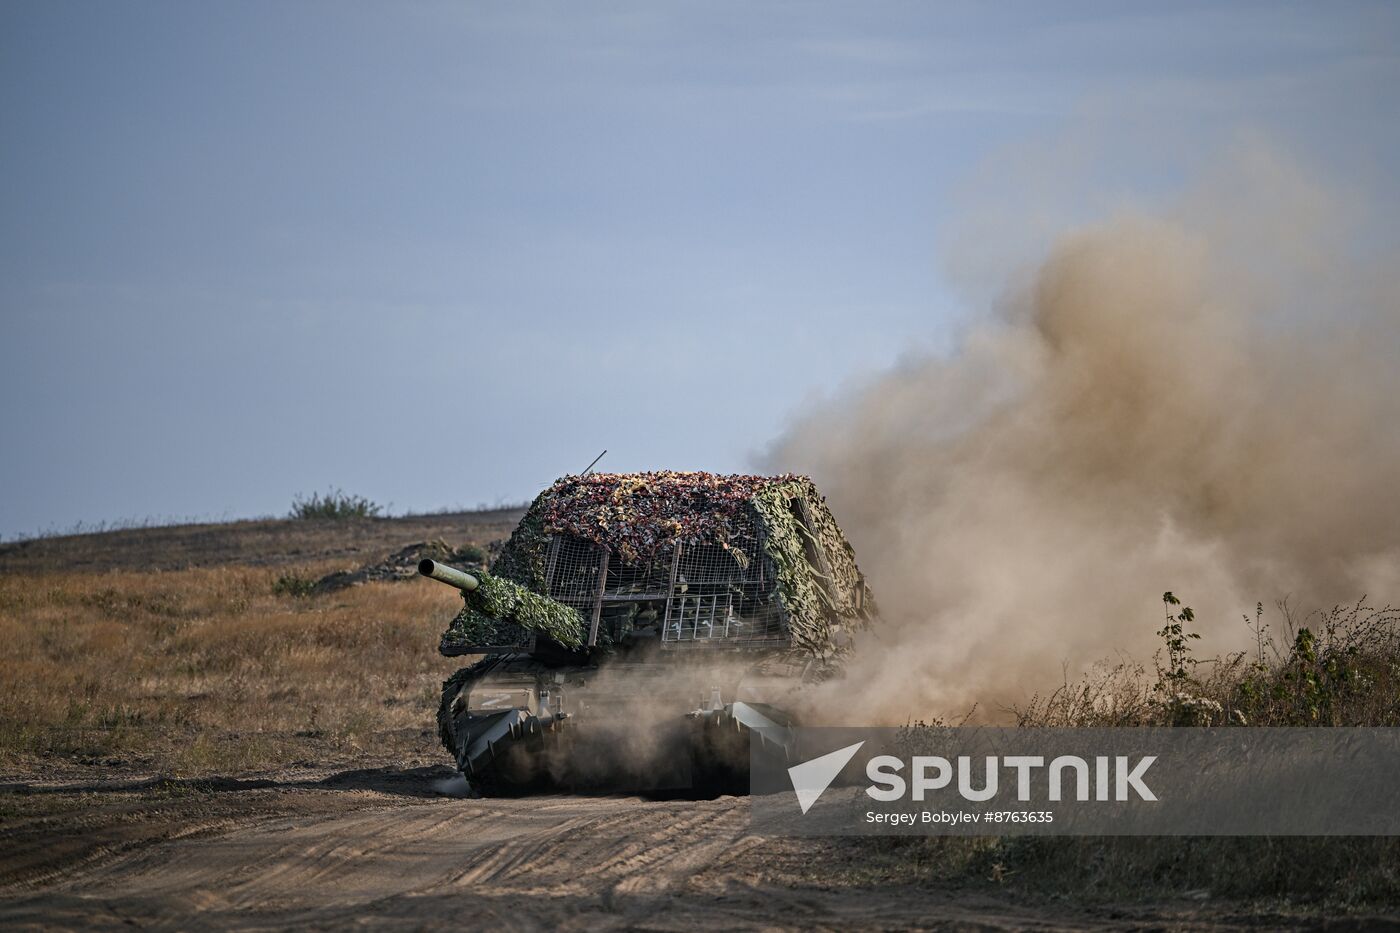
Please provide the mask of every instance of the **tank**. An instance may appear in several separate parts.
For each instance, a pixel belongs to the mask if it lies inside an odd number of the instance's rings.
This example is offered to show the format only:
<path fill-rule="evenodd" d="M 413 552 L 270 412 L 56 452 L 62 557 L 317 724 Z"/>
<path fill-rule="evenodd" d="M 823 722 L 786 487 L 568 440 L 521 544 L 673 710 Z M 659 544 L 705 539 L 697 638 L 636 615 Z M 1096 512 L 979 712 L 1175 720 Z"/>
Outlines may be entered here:
<path fill-rule="evenodd" d="M 481 793 L 510 793 L 555 787 L 690 791 L 699 794 L 746 791 L 750 741 L 783 756 L 813 686 L 837 677 L 853 648 L 853 633 L 876 619 L 875 606 L 852 549 L 813 483 L 807 477 L 653 472 L 563 477 L 537 496 L 487 572 L 467 573 L 431 560 L 421 561 L 419 573 L 462 590 L 464 604 L 438 645 L 442 655 L 473 660 L 445 682 L 437 721 L 442 742 L 467 780 Z"/>

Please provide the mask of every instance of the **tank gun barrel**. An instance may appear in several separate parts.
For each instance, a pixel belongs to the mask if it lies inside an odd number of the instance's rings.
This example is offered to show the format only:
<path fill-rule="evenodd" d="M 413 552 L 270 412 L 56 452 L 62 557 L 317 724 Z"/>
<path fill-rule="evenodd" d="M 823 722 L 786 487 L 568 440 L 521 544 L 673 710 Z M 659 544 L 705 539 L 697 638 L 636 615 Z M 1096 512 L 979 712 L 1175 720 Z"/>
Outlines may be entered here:
<path fill-rule="evenodd" d="M 419 562 L 418 571 L 422 575 L 457 588 L 465 593 L 476 590 L 479 585 L 479 579 L 473 575 L 430 559 L 424 559 Z"/>

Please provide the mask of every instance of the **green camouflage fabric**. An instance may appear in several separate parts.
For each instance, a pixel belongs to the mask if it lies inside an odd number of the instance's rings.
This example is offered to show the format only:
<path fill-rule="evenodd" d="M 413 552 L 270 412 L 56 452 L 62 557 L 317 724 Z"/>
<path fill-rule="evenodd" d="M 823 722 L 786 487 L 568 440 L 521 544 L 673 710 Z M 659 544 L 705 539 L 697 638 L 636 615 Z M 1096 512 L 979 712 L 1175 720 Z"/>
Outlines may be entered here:
<path fill-rule="evenodd" d="M 463 593 L 464 606 L 443 635 L 441 648 L 505 647 L 528 648 L 532 634 L 541 634 L 568 648 L 580 648 L 584 639 L 584 621 L 574 609 L 530 590 L 508 579 L 476 570 L 479 585 L 476 590 Z"/>

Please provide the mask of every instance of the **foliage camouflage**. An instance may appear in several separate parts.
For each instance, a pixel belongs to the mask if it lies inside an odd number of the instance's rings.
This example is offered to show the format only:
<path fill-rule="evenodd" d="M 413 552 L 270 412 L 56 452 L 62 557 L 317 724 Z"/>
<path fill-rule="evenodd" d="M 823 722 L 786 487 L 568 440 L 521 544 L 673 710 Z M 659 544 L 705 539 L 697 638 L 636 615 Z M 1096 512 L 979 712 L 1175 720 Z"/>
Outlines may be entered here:
<path fill-rule="evenodd" d="M 574 609 L 530 590 L 506 578 L 481 571 L 473 571 L 480 583 L 476 590 L 464 593 L 464 607 L 453 620 L 442 639 L 442 648 L 460 648 L 484 646 L 527 647 L 532 633 L 543 634 L 565 647 L 576 648 L 583 644 L 583 620 Z"/>
<path fill-rule="evenodd" d="M 544 527 L 549 534 L 569 534 L 606 546 L 628 563 L 658 556 L 678 543 L 687 545 L 710 544 L 725 546 L 743 535 L 753 498 L 761 490 L 798 479 L 792 476 L 721 475 L 699 472 L 656 471 L 630 474 L 599 473 L 561 478 L 536 501 Z"/>
<path fill-rule="evenodd" d="M 533 501 L 502 550 L 492 563 L 491 571 L 495 576 L 511 580 L 541 594 L 547 593 L 546 566 L 549 533 L 545 529 L 541 513 L 543 502 L 551 490 L 545 490 Z"/>
<path fill-rule="evenodd" d="M 832 622 L 844 622 L 863 627 L 867 617 L 860 609 L 870 603 L 851 548 L 812 482 L 804 477 L 790 477 L 757 490 L 752 505 L 766 530 L 764 548 L 776 565 L 780 596 L 790 613 L 789 626 L 794 646 L 822 655 L 832 646 Z M 806 558 L 806 541 L 810 541 L 825 557 L 831 573 L 829 580 Z M 816 540 L 810 540 L 807 528 L 793 512 L 793 502 L 805 502 Z"/>
<path fill-rule="evenodd" d="M 491 568 L 495 577 L 511 580 L 539 595 L 547 592 L 546 572 L 550 535 L 567 534 L 602 545 L 628 562 L 653 558 L 676 545 L 716 545 L 746 556 L 756 552 L 755 532 L 776 569 L 779 594 L 789 614 L 788 626 L 793 646 L 824 656 L 835 648 L 833 625 L 864 626 L 875 611 L 851 548 L 810 478 L 796 475 L 761 476 L 661 471 L 635 474 L 595 474 L 562 478 L 537 496 Z M 824 558 L 829 578 L 806 557 L 809 543 Z M 803 508 L 812 528 L 811 535 L 794 510 Z M 498 634 L 494 629 L 482 629 L 484 634 Z"/>

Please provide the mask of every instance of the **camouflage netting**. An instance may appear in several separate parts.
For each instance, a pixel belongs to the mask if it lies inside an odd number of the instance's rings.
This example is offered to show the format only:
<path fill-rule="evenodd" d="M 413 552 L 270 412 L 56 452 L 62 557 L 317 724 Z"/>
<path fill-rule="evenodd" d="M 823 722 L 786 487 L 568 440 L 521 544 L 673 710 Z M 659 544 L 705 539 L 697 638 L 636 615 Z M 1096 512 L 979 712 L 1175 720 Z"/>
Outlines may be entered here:
<path fill-rule="evenodd" d="M 584 477 L 567 477 L 558 481 L 536 501 L 547 533 L 568 533 L 606 546 L 629 563 L 670 550 L 677 543 L 726 545 L 739 534 L 755 496 L 762 490 L 804 481 L 791 475 L 773 477 L 663 471 L 632 474 L 594 474 Z"/>
<path fill-rule="evenodd" d="M 856 564 L 854 552 L 810 479 L 793 476 L 758 491 L 752 502 L 766 529 L 765 550 L 776 564 L 780 594 L 792 615 L 789 624 L 794 646 L 825 654 L 832 642 L 832 625 L 843 623 L 859 627 L 866 623 L 873 608 Z M 811 531 L 794 508 L 798 502 L 805 506 Z M 817 561 L 808 560 L 809 547 Z"/>
<path fill-rule="evenodd" d="M 565 647 L 576 648 L 583 644 L 584 621 L 574 609 L 531 591 L 508 579 L 479 571 L 473 571 L 480 581 L 477 590 L 463 593 L 465 605 L 444 633 L 441 646 L 443 650 L 483 647 L 528 647 L 532 633 L 543 634 Z"/>
<path fill-rule="evenodd" d="M 790 614 L 788 626 L 794 645 L 822 655 L 832 649 L 834 624 L 863 625 L 873 611 L 852 550 L 810 478 L 795 475 L 761 476 L 662 471 L 631 474 L 597 474 L 562 478 L 538 496 L 493 565 L 492 573 L 515 581 L 537 593 L 547 593 L 546 570 L 550 535 L 567 534 L 605 546 L 626 563 L 649 559 L 669 551 L 676 545 L 715 545 L 751 556 L 757 550 L 756 530 L 776 568 L 780 594 Z"/>

